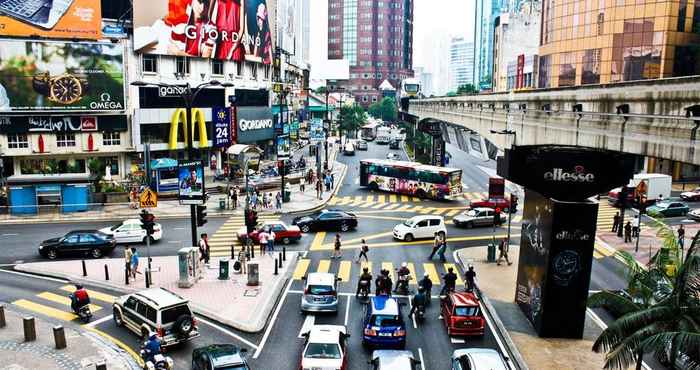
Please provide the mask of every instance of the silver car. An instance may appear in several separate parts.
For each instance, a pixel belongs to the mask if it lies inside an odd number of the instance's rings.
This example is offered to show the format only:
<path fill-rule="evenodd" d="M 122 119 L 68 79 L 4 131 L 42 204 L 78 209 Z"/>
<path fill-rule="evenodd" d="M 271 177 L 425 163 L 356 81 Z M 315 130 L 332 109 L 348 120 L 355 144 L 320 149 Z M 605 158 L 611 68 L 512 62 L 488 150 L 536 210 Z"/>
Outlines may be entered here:
<path fill-rule="evenodd" d="M 510 370 L 500 353 L 492 349 L 482 348 L 468 348 L 466 349 L 459 349 L 454 351 L 452 357 L 452 370 Z"/>
<path fill-rule="evenodd" d="M 341 280 L 335 274 L 329 273 L 310 273 L 303 278 L 305 281 L 304 292 L 301 298 L 301 312 L 337 312 L 338 307 L 337 286 L 337 282 Z"/>
<path fill-rule="evenodd" d="M 453 223 L 458 227 L 464 227 L 469 228 L 483 226 L 493 226 L 494 222 L 494 210 L 490 208 L 481 207 L 467 210 L 458 215 L 453 218 Z M 508 220 L 505 212 L 501 212 L 499 216 L 502 224 Z"/>
<path fill-rule="evenodd" d="M 371 366 L 371 370 L 416 370 L 416 365 L 421 363 L 420 361 L 415 359 L 411 351 L 401 350 L 375 350 L 372 354 L 371 358 L 368 362 Z"/>

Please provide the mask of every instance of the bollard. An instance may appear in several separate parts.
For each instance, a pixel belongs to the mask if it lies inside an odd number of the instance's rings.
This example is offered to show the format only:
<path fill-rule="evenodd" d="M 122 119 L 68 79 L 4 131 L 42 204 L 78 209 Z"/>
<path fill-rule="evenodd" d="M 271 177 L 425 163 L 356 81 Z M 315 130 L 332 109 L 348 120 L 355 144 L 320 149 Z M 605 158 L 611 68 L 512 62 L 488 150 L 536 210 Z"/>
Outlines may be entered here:
<path fill-rule="evenodd" d="M 85 260 L 81 260 L 82 268 L 83 277 L 87 277 L 87 273 Z"/>
<path fill-rule="evenodd" d="M 4 328 L 6 325 L 5 314 L 5 310 L 4 312 L 5 306 L 2 304 L 0 304 L 0 328 Z"/>
<path fill-rule="evenodd" d="M 35 341 L 36 339 L 36 330 L 35 321 L 34 317 L 28 316 L 30 317 L 24 317 L 23 320 L 24 337 L 26 342 Z"/>
<path fill-rule="evenodd" d="M 129 270 L 126 266 L 125 264 L 125 285 L 129 285 Z"/>
<path fill-rule="evenodd" d="M 230 250 L 231 256 L 231 260 L 235 259 L 235 246 L 233 245 L 231 245 Z"/>
<path fill-rule="evenodd" d="M 286 261 L 286 247 L 283 247 L 282 252 L 282 260 L 285 261 Z"/>
<path fill-rule="evenodd" d="M 282 268 L 282 253 L 279 253 L 279 256 L 277 260 L 278 262 L 278 267 L 281 268 Z"/>
<path fill-rule="evenodd" d="M 67 346 L 65 332 L 63 326 L 59 325 L 53 327 L 53 332 L 55 343 L 55 348 L 58 349 L 65 349 Z"/>
<path fill-rule="evenodd" d="M 150 272 L 147 267 L 145 273 L 145 283 L 146 289 L 150 288 L 151 283 L 150 280 Z"/>
<path fill-rule="evenodd" d="M 107 366 L 105 360 L 101 359 L 102 360 L 98 360 L 95 364 L 96 368 L 94 369 L 99 370 L 107 370 Z"/>
<path fill-rule="evenodd" d="M 275 259 L 274 271 L 274 275 L 278 275 L 278 268 L 277 259 Z"/>
<path fill-rule="evenodd" d="M 255 249 L 251 238 L 246 238 L 246 244 L 249 248 L 251 259 L 255 258 Z"/>
<path fill-rule="evenodd" d="M 109 276 L 108 265 L 106 264 L 104 265 L 105 279 L 107 281 L 109 281 Z"/>

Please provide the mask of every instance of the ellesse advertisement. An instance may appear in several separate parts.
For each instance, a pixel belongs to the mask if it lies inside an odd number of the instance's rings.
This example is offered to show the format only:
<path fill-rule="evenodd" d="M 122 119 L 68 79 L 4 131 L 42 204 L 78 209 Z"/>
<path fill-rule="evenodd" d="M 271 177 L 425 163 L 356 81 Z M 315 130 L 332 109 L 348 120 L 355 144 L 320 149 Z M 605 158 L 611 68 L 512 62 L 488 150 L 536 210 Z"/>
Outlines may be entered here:
<path fill-rule="evenodd" d="M 254 143 L 258 141 L 273 139 L 274 135 L 273 115 L 270 107 L 239 107 L 237 110 L 237 121 L 236 130 L 238 143 Z"/>

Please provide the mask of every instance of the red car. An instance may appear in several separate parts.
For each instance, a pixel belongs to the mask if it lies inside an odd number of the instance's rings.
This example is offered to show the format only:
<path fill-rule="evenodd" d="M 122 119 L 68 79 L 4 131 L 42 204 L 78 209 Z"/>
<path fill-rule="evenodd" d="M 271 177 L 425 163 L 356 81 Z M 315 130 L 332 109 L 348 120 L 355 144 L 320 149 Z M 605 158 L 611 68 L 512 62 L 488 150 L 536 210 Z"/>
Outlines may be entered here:
<path fill-rule="evenodd" d="M 509 198 L 489 198 L 479 201 L 473 201 L 469 204 L 471 209 L 478 208 L 482 207 L 495 209 L 499 208 L 504 211 L 510 210 L 511 213 L 516 213 L 517 209 L 518 198 L 516 196 L 512 196 L 512 209 L 510 203 Z"/>
<path fill-rule="evenodd" d="M 453 336 L 484 335 L 485 321 L 480 307 L 479 300 L 474 293 L 468 292 L 454 292 L 449 294 L 441 300 L 441 314 L 449 336 Z"/>
<path fill-rule="evenodd" d="M 266 221 L 255 230 L 248 235 L 246 227 L 240 228 L 237 234 L 238 239 L 243 243 L 248 237 L 252 238 L 254 244 L 259 244 L 259 234 L 264 230 L 272 230 L 275 234 L 275 243 L 281 243 L 286 245 L 300 240 L 302 236 L 301 230 L 296 226 L 289 226 L 281 221 Z"/>
<path fill-rule="evenodd" d="M 681 193 L 680 196 L 681 199 L 687 201 L 700 201 L 700 187 L 690 191 Z"/>

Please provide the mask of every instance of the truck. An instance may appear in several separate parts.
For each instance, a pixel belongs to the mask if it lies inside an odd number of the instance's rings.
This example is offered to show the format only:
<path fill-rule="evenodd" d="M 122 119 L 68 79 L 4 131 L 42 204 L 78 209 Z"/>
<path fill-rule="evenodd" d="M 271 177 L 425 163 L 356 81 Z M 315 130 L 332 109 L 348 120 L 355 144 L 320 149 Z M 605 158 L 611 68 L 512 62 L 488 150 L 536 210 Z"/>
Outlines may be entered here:
<path fill-rule="evenodd" d="M 377 128 L 376 140 L 377 144 L 388 144 L 391 140 L 391 131 L 390 127 L 382 126 Z"/>
<path fill-rule="evenodd" d="M 667 199 L 671 196 L 672 177 L 665 174 L 645 173 L 635 174 L 627 186 L 627 198 L 628 204 L 639 207 L 641 201 L 645 207 L 653 204 L 660 199 Z M 618 207 L 621 205 L 620 196 L 623 188 L 614 188 L 608 194 L 608 202 L 612 205 Z"/>

